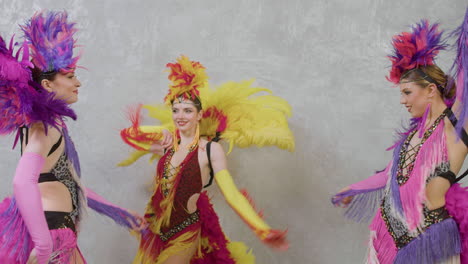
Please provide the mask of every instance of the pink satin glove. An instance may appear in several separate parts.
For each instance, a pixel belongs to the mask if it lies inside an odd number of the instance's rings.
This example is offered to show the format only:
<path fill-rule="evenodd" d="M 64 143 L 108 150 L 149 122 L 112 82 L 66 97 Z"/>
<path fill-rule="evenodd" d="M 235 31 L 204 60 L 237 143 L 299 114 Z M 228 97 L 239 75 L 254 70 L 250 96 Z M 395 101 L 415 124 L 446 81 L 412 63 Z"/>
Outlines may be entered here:
<path fill-rule="evenodd" d="M 47 264 L 52 253 L 53 249 L 53 244 L 44 213 L 42 205 L 41 195 L 38 184 L 39 175 L 46 160 L 39 154 L 30 152 L 26 152 L 22 156 L 17 166 L 13 182 L 14 190 L 14 195 L 19 211 L 32 239 L 36 253 L 37 263 L 40 264 Z"/>

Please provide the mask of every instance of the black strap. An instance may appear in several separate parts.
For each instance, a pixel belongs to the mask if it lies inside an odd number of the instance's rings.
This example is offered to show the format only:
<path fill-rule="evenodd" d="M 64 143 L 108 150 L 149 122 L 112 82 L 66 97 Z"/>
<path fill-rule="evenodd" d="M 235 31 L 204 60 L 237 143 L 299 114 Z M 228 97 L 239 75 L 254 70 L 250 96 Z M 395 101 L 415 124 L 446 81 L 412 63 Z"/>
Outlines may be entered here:
<path fill-rule="evenodd" d="M 48 154 L 48 156 L 49 156 L 57 150 L 62 142 L 63 136 L 61 135 L 59 139 L 52 147 Z"/>
<path fill-rule="evenodd" d="M 204 188 L 208 187 L 211 185 L 212 185 L 214 177 L 214 172 L 211 161 L 211 144 L 214 140 L 214 142 L 218 142 L 220 139 L 220 134 L 221 133 L 217 132 L 215 137 L 211 140 L 213 141 L 209 141 L 206 146 L 208 160 L 210 172 L 210 178 L 208 184 L 205 185 Z"/>
<path fill-rule="evenodd" d="M 23 142 L 24 134 L 23 129 L 26 128 L 27 130 L 27 127 L 20 127 L 19 129 L 20 133 L 20 137 L 21 149 L 21 156 L 23 153 Z M 25 137 L 26 144 L 24 145 L 27 145 L 28 141 L 28 133 L 26 133 L 26 139 Z"/>
<path fill-rule="evenodd" d="M 448 107 L 447 116 L 451 122 L 454 127 L 455 128 L 458 122 L 458 121 L 455 115 L 451 109 L 449 108 Z M 461 133 L 460 137 L 461 139 L 468 148 L 468 135 L 465 129 L 463 127 Z M 456 178 L 454 182 L 455 183 L 459 181 L 468 175 L 468 170 L 466 170 L 463 174 Z"/>
<path fill-rule="evenodd" d="M 211 145 L 212 141 L 209 141 L 206 146 L 208 161 L 210 172 L 210 177 L 209 182 L 203 187 L 205 188 L 210 187 L 208 186 L 212 185 L 214 177 L 214 173 L 211 161 Z"/>
<path fill-rule="evenodd" d="M 26 145 L 28 144 L 29 128 L 25 126 L 20 128 L 20 134 L 21 152 L 22 155 L 23 151 L 23 137 L 26 137 L 24 138 L 25 142 L 25 146 Z M 62 134 L 59 139 L 52 147 L 49 152 L 47 156 L 49 156 L 55 152 L 60 146 L 62 142 L 63 138 Z M 23 133 L 23 129 L 26 129 L 25 133 L 24 131 Z"/>
<path fill-rule="evenodd" d="M 450 171 L 445 171 L 447 172 L 442 172 L 436 175 L 439 177 L 441 177 L 448 180 L 450 183 L 450 185 L 454 184 L 456 181 L 456 174 L 455 176 L 454 172 Z"/>

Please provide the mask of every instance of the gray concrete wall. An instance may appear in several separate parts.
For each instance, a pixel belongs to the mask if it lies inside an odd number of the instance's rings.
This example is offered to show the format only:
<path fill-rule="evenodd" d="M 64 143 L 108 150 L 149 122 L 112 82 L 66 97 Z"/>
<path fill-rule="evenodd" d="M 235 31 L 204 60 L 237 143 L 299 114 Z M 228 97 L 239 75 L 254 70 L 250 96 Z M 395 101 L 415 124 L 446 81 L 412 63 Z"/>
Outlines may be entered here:
<path fill-rule="evenodd" d="M 364 178 L 387 163 L 391 154 L 383 150 L 392 143 L 392 131 L 408 116 L 399 104 L 399 91 L 384 79 L 390 65 L 386 57 L 391 37 L 422 18 L 441 22 L 444 29 L 453 29 L 461 22 L 466 6 L 466 0 L 435 1 L 331 0 L 186 1 L 74 0 L 59 1 L 37 0 L 0 0 L 0 34 L 9 38 L 13 32 L 19 33 L 17 25 L 40 9 L 66 9 L 81 29 L 78 36 L 85 52 L 79 63 L 88 70 L 77 70 L 83 85 L 80 92 L 80 100 L 74 107 L 79 115 L 78 122 L 69 122 L 70 130 L 80 153 L 85 183 L 112 201 L 141 213 L 150 194 L 145 189 L 155 169 L 144 160 L 129 168 L 118 168 L 114 165 L 127 156 L 128 149 L 119 139 L 118 130 L 127 125 L 123 111 L 129 104 L 161 102 L 168 88 L 164 65 L 182 53 L 205 64 L 213 85 L 224 81 L 255 78 L 258 85 L 268 87 L 292 104 L 294 115 L 289 121 L 297 142 L 296 152 L 290 153 L 273 148 L 236 149 L 229 157 L 229 166 L 239 186 L 248 188 L 260 208 L 264 209 L 268 222 L 276 228 L 288 228 L 291 247 L 287 253 L 276 253 L 263 246 L 224 202 L 216 187 L 211 187 L 215 206 L 227 235 L 234 240 L 242 240 L 252 247 L 259 264 L 311 263 L 363 263 L 367 232 L 366 225 L 351 223 L 343 219 L 340 210 L 330 206 L 329 197 L 343 186 Z M 137 248 L 136 240 L 109 221 L 91 213 L 84 224 L 79 243 L 89 263 L 130 263 Z M 11 149 L 13 137 L 0 139 L 0 198 L 11 194 L 11 182 L 20 151 Z M 440 65 L 447 71 L 454 53 L 445 52 L 440 55 Z"/>

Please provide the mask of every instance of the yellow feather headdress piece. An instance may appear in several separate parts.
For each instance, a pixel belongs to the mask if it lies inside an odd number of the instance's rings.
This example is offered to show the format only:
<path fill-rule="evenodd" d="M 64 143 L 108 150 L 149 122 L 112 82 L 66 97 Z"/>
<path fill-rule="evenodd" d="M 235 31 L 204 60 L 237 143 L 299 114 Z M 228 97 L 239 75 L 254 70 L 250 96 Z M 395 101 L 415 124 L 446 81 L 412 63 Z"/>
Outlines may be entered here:
<path fill-rule="evenodd" d="M 164 98 L 165 103 L 169 105 L 174 101 L 181 97 L 184 99 L 188 99 L 192 100 L 200 97 L 200 89 L 206 86 L 208 81 L 208 77 L 205 72 L 205 67 L 198 62 L 194 61 L 190 61 L 188 57 L 184 56 L 177 58 L 177 63 L 169 63 L 165 66 L 171 69 L 168 78 L 171 82 L 169 86 L 169 91 L 168 95 Z"/>

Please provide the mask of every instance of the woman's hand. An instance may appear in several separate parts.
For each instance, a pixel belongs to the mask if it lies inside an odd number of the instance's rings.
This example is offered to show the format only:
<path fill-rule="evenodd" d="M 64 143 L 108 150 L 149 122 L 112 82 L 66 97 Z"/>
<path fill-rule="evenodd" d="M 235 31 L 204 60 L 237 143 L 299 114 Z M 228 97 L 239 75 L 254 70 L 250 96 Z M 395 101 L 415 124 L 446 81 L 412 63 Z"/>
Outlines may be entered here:
<path fill-rule="evenodd" d="M 146 219 L 137 213 L 130 211 L 128 212 L 137 219 L 137 223 L 135 223 L 132 221 L 131 220 L 129 221 L 131 225 L 133 231 L 140 232 L 148 227 L 148 223 L 147 223 Z"/>
<path fill-rule="evenodd" d="M 166 129 L 165 128 L 162 132 L 163 136 L 163 139 L 158 141 L 150 146 L 149 151 L 155 154 L 163 156 L 165 149 L 172 147 L 173 143 L 173 137 L 171 133 Z"/>
<path fill-rule="evenodd" d="M 286 237 L 287 231 L 274 230 L 270 230 L 269 233 L 263 241 L 266 245 L 276 250 L 281 251 L 286 251 L 289 247 L 289 243 L 286 239 Z"/>
<path fill-rule="evenodd" d="M 351 202 L 353 198 L 353 196 L 349 196 L 344 198 L 343 198 L 338 205 L 339 206 L 344 208 L 348 206 Z M 337 197 L 342 193 L 346 191 L 350 190 L 350 187 L 348 186 L 339 191 L 333 198 Z"/>
<path fill-rule="evenodd" d="M 35 249 L 33 249 L 30 254 L 26 264 L 37 264 L 38 262 L 37 263 L 36 253 Z"/>
<path fill-rule="evenodd" d="M 173 136 L 171 132 L 169 130 L 165 129 L 162 131 L 163 137 L 163 138 L 160 143 L 163 148 L 166 149 L 172 146 L 173 142 Z"/>

